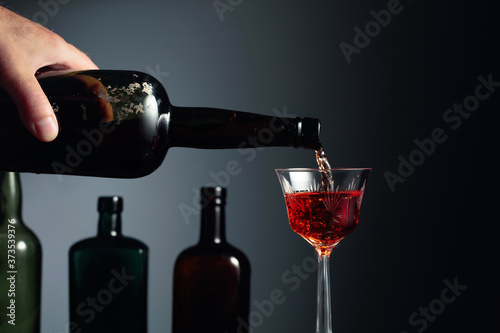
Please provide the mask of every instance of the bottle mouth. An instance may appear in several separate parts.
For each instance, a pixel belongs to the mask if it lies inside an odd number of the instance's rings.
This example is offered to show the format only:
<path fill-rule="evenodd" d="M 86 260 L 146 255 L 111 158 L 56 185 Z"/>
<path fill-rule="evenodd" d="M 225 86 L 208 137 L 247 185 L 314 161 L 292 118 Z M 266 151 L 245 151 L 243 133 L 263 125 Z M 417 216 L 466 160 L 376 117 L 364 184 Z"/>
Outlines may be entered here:
<path fill-rule="evenodd" d="M 299 136 L 298 141 L 298 146 L 309 149 L 317 149 L 321 146 L 319 137 L 320 137 L 321 124 L 319 119 L 313 118 L 309 118 L 305 117 L 300 119 L 298 123 L 298 134 Z"/>
<path fill-rule="evenodd" d="M 216 204 L 224 204 L 226 200 L 227 193 L 227 189 L 223 187 L 202 187 L 200 191 L 201 197 L 201 201 L 202 207 L 210 202 L 214 202 Z"/>
<path fill-rule="evenodd" d="M 98 204 L 98 212 L 102 213 L 103 212 L 118 213 L 122 212 L 123 206 L 123 200 L 121 197 L 117 196 L 112 196 L 108 197 L 99 197 Z"/>

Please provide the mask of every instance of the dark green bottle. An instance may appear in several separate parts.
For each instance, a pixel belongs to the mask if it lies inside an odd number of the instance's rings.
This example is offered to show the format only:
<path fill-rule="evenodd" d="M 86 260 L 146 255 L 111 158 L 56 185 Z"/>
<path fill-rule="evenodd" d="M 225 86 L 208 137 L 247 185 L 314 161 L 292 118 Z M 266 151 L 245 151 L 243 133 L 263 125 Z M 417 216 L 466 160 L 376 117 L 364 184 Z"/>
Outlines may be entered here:
<path fill-rule="evenodd" d="M 70 304 L 70 332 L 93 333 L 126 332 L 143 333 L 147 332 L 147 289 L 148 247 L 138 240 L 123 236 L 121 230 L 121 214 L 123 202 L 121 197 L 100 197 L 98 201 L 99 220 L 97 237 L 83 240 L 73 245 L 69 252 Z"/>
<path fill-rule="evenodd" d="M 173 147 L 186 147 L 212 149 L 233 148 L 250 148 L 276 146 L 315 149 L 319 148 L 319 132 L 320 124 L 318 119 L 292 117 L 285 112 L 272 116 L 223 109 L 173 106 L 160 82 L 147 74 L 133 71 L 90 70 L 43 78 L 39 82 L 54 110 L 60 127 L 59 136 L 49 144 L 35 139 L 22 125 L 15 105 L 8 95 L 0 88 L 0 170 L 68 175 L 78 175 L 123 178 L 141 177 L 151 173 L 161 165 L 169 149 Z"/>
<path fill-rule="evenodd" d="M 0 327 L 0 333 L 40 333 L 41 270 L 41 264 L 42 252 L 40 243 L 36 235 L 22 222 L 22 195 L 19 174 L 11 172 L 0 172 L 1 193 L 0 198 Z"/>

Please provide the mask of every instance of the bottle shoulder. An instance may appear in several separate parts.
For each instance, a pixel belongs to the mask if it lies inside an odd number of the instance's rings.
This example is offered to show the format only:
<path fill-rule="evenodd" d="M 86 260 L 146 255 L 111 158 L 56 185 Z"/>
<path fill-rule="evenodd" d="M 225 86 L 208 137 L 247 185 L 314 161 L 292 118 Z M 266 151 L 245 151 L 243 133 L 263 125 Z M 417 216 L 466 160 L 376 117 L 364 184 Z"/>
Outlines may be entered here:
<path fill-rule="evenodd" d="M 141 250 L 145 251 L 149 250 L 148 246 L 143 242 L 133 238 L 122 236 L 116 237 L 90 237 L 79 241 L 73 244 L 70 249 L 70 252 L 80 251 L 82 250 L 98 248 L 124 248 Z"/>
<path fill-rule="evenodd" d="M 214 243 L 208 244 L 197 244 L 182 251 L 178 256 L 176 261 L 178 264 L 185 261 L 212 261 L 216 260 L 223 261 L 230 261 L 234 263 L 237 263 L 241 266 L 249 266 L 249 259 L 244 253 L 244 252 L 227 243 L 218 244 Z"/>
<path fill-rule="evenodd" d="M 0 224 L 0 238 L 6 237 L 10 234 L 15 236 L 16 241 L 21 241 L 28 242 L 33 245 L 40 247 L 41 245 L 40 241 L 38 237 L 22 220 L 18 218 L 15 223 L 11 223 L 7 221 L 4 223 Z"/>

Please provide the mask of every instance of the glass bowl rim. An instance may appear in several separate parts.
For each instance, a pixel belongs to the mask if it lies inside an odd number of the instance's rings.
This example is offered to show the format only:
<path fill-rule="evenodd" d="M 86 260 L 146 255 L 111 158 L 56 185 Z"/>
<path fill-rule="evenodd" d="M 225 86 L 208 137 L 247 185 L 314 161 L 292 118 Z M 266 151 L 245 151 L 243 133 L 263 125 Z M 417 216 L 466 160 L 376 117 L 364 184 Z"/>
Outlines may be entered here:
<path fill-rule="evenodd" d="M 281 171 L 297 171 L 301 172 L 310 171 L 322 171 L 320 172 L 329 171 L 372 171 L 372 168 L 356 167 L 337 167 L 328 169 L 310 168 L 279 168 L 275 169 L 276 172 Z"/>

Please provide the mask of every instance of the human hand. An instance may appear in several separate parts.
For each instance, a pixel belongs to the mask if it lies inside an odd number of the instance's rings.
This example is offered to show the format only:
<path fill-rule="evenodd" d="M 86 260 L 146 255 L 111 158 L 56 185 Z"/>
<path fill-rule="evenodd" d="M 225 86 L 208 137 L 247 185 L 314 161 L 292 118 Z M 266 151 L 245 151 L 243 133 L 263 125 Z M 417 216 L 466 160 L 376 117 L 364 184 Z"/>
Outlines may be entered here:
<path fill-rule="evenodd" d="M 0 85 L 10 96 L 18 108 L 20 118 L 26 128 L 39 140 L 48 142 L 53 140 L 58 135 L 58 128 L 57 121 L 52 108 L 46 96 L 38 83 L 37 78 L 59 74 L 70 71 L 93 69 L 98 69 L 96 65 L 83 53 L 71 45 L 65 42 L 63 38 L 40 25 L 16 14 L 0 6 Z"/>

